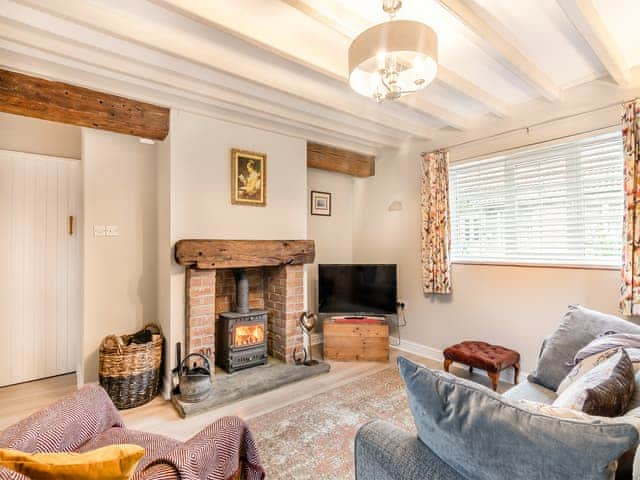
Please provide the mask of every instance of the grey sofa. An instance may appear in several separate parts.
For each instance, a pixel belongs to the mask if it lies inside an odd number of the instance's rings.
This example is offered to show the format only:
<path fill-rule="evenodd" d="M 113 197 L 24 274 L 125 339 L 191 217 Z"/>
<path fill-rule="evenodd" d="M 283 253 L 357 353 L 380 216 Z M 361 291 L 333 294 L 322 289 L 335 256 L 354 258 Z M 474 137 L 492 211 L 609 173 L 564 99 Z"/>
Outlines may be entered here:
<path fill-rule="evenodd" d="M 355 458 L 356 480 L 474 480 L 463 476 L 442 460 L 424 443 L 414 434 L 409 433 L 385 421 L 376 420 L 363 425 L 357 433 L 355 440 Z M 566 356 L 566 350 L 583 346 L 600 333 L 611 330 L 624 331 L 628 333 L 637 333 L 639 326 L 617 319 L 612 322 L 612 317 L 599 314 L 580 307 L 572 307 L 558 329 L 543 343 L 538 371 L 543 361 L 549 361 L 549 352 L 555 349 Z M 552 404 L 556 397 L 555 391 L 527 380 L 505 392 L 504 397 L 514 401 L 523 399 L 548 404 Z M 633 458 L 633 451 L 626 455 L 625 461 L 620 461 L 616 479 L 627 479 L 640 480 L 640 446 Z M 640 416 L 640 385 L 637 384 L 636 392 L 628 415 Z M 576 325 L 584 326 L 584 330 L 579 331 L 576 336 Z M 565 349 L 567 341 L 574 346 Z M 542 359 L 546 348 L 547 358 Z M 571 337 L 558 340 L 559 336 Z M 568 358 L 573 358 L 574 351 Z M 505 462 L 511 461 L 505 457 Z"/>

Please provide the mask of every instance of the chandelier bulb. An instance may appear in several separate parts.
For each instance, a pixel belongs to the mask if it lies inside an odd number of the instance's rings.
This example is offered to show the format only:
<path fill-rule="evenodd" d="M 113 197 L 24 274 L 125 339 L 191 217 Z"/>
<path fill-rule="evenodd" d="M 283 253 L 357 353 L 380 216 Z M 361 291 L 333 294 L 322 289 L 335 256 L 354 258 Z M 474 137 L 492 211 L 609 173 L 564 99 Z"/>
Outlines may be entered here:
<path fill-rule="evenodd" d="M 382 7 L 383 11 L 389 15 L 393 19 L 402 6 L 402 0 L 382 0 Z"/>

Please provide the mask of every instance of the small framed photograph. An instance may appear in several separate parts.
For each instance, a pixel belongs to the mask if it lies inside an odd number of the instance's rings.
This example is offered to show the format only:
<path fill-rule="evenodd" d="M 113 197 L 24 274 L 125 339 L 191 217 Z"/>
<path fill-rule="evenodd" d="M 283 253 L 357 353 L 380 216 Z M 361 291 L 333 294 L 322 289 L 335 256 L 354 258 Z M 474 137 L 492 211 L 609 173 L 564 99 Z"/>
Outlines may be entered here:
<path fill-rule="evenodd" d="M 331 193 L 315 191 L 311 191 L 311 215 L 327 216 L 331 216 Z"/>
<path fill-rule="evenodd" d="M 255 206 L 266 206 L 266 154 L 246 151 L 236 149 L 232 149 L 231 158 L 231 200 L 232 204 L 248 205 Z"/>

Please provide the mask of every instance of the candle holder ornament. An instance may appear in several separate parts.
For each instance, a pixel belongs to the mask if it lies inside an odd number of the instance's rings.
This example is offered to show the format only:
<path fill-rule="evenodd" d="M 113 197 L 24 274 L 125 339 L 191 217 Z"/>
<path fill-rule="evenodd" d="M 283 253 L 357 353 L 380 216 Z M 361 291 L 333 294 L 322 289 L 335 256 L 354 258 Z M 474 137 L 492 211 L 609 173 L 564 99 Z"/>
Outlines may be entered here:
<path fill-rule="evenodd" d="M 298 353 L 298 347 L 295 348 L 292 354 L 294 362 L 298 365 L 304 365 L 308 366 L 320 363 L 312 358 L 311 345 L 311 332 L 315 326 L 318 318 L 315 313 L 311 313 L 303 312 L 299 318 L 299 323 L 303 333 L 303 338 L 301 350 Z"/>

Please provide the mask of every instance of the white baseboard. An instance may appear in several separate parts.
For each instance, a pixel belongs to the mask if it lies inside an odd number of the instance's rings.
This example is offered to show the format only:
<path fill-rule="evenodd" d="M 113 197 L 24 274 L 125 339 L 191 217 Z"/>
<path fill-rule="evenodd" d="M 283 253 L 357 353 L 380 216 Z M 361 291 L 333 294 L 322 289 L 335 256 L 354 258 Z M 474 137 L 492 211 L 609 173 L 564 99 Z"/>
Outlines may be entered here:
<path fill-rule="evenodd" d="M 414 342 L 403 339 L 399 342 L 397 337 L 390 336 L 389 339 L 391 347 L 401 351 L 404 351 L 410 353 L 432 360 L 439 362 L 442 362 L 443 357 L 442 350 L 430 347 Z"/>
<path fill-rule="evenodd" d="M 443 351 L 439 349 L 427 346 L 414 342 L 402 339 L 399 343 L 397 337 L 390 337 L 390 346 L 395 349 L 416 355 L 441 363 L 443 362 Z M 508 369 L 501 373 L 500 380 L 510 383 L 513 383 L 513 369 Z M 521 382 L 528 377 L 528 372 L 520 371 L 519 380 Z M 464 369 L 468 369 L 468 366 L 454 362 L 453 365 Z M 480 370 L 475 370 L 476 372 L 488 378 L 487 372 Z"/>

